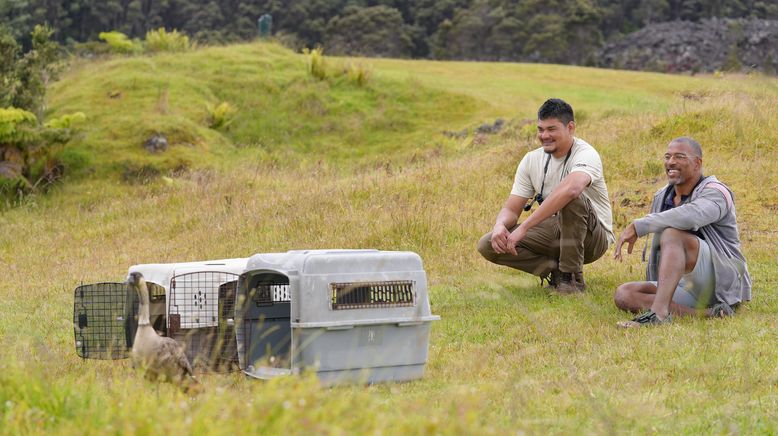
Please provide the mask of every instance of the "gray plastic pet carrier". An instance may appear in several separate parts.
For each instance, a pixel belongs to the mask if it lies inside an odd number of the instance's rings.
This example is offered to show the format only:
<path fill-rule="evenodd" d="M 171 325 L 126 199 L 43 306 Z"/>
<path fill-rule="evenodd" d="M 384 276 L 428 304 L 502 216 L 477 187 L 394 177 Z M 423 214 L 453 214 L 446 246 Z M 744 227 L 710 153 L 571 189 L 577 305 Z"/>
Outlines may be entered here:
<path fill-rule="evenodd" d="M 441 318 L 431 314 L 427 291 L 426 275 L 419 256 L 411 252 L 392 252 L 373 250 L 313 250 L 282 253 L 258 254 L 250 258 L 239 281 L 236 305 L 236 337 L 240 366 L 246 374 L 258 378 L 271 378 L 278 375 L 299 373 L 303 369 L 315 370 L 319 378 L 326 384 L 353 381 L 361 382 L 404 381 L 422 377 L 427 358 L 431 322 Z"/>
<path fill-rule="evenodd" d="M 239 276 L 245 269 L 247 258 L 198 262 L 136 265 L 129 268 L 129 273 L 140 272 L 146 280 L 150 296 L 150 320 L 155 330 L 162 335 L 174 338 L 181 343 L 192 365 L 199 370 L 222 371 L 236 370 L 238 366 L 234 319 L 237 284 Z M 78 286 L 74 296 L 74 327 L 76 349 L 79 357 L 101 359 L 128 358 L 137 328 L 138 296 L 125 283 L 98 283 Z"/>

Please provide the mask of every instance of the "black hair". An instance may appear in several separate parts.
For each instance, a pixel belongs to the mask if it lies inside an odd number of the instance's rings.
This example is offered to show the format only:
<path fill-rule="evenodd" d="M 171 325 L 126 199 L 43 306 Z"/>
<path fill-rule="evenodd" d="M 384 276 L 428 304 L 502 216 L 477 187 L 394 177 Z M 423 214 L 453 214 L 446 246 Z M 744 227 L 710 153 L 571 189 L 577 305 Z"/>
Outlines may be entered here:
<path fill-rule="evenodd" d="M 565 125 L 574 120 L 574 113 L 572 107 L 564 101 L 560 99 L 552 98 L 545 101 L 538 111 L 538 119 L 543 120 L 551 118 L 556 118 Z"/>

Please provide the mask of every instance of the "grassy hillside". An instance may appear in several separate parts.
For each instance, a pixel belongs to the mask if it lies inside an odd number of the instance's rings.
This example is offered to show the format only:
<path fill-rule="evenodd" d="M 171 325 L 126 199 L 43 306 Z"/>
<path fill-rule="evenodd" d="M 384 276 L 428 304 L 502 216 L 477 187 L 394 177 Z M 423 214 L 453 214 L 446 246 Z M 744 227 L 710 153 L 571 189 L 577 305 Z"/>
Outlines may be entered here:
<path fill-rule="evenodd" d="M 436 131 L 444 122 L 465 123 L 482 103 L 456 92 L 446 92 L 376 78 L 363 87 L 341 74 L 347 63 L 333 60 L 328 62 L 329 80 L 316 80 L 307 73 L 307 58 L 290 52 L 278 46 L 255 44 L 203 49 L 188 53 L 115 59 L 77 64 L 63 79 L 52 87 L 49 105 L 52 114 L 82 111 L 90 120 L 83 141 L 72 144 L 71 148 L 84 151 L 92 157 L 92 168 L 102 176 L 148 165 L 165 174 L 191 168 L 220 167 L 244 160 L 272 161 L 281 165 L 294 167 L 302 160 L 341 162 L 367 156 L 374 161 L 390 161 L 430 147 L 431 138 L 418 133 Z M 234 115 L 227 127 L 211 128 L 209 108 L 224 102 L 234 108 Z M 141 145 L 151 136 L 160 133 L 167 137 L 171 147 L 165 154 L 150 156 Z"/>
<path fill-rule="evenodd" d="M 201 49 L 185 55 L 117 59 L 79 64 L 50 90 L 52 114 L 82 110 L 91 122 L 74 148 L 91 153 L 94 169 L 75 174 L 47 197 L 35 197 L 2 215 L 0 246 L 0 423 L 1 434 L 58 432 L 69 434 L 185 432 L 194 433 L 518 433 L 776 433 L 778 404 L 776 262 L 778 191 L 778 81 L 757 76 L 685 77 L 543 65 L 359 60 L 373 67 L 373 80 L 364 89 L 341 77 L 320 83 L 305 74 L 305 59 L 270 44 Z M 140 379 L 125 361 L 83 361 L 73 352 L 72 290 L 78 283 L 122 279 L 131 264 L 225 258 L 293 249 L 334 247 L 416 251 L 423 257 L 431 288 L 432 310 L 443 319 L 434 324 L 425 379 L 410 383 L 322 388 L 310 377 L 258 382 L 233 375 L 202 375 L 205 393 L 190 399 L 169 385 L 156 386 Z M 539 104 L 550 95 L 567 99 L 579 113 L 578 135 L 596 146 L 603 157 L 617 230 L 645 212 L 650 195 L 664 183 L 660 157 L 669 139 L 684 133 L 704 144 L 706 174 L 715 174 L 735 190 L 744 249 L 754 281 L 754 301 L 727 320 L 679 320 L 669 327 L 623 332 L 614 323 L 627 317 L 611 303 L 615 286 L 643 275 L 639 252 L 618 264 L 611 254 L 584 269 L 590 290 L 580 297 L 550 297 L 533 277 L 486 264 L 474 250 L 476 240 L 488 229 L 508 193 L 517 161 L 534 146 L 532 119 Z M 225 130 L 208 129 L 205 104 L 227 101 L 238 109 L 235 121 Z M 144 184 L 126 183 L 119 177 L 129 166 L 149 164 L 171 177 Z M 154 131 L 164 131 L 173 144 L 167 153 L 149 155 L 140 144 Z M 499 117 L 509 120 L 505 129 L 496 135 L 472 135 L 472 128 Z M 467 138 L 451 139 L 440 132 L 470 129 Z"/>

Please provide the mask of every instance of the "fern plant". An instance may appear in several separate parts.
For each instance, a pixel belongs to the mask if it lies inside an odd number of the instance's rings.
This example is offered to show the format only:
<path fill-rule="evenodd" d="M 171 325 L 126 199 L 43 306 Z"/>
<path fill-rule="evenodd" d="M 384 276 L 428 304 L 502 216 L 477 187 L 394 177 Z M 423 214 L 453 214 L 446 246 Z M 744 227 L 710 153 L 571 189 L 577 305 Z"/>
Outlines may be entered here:
<path fill-rule="evenodd" d="M 20 146 L 35 139 L 37 135 L 35 131 L 37 124 L 37 118 L 32 112 L 12 107 L 7 108 L 0 108 L 0 146 L 5 145 L 12 146 Z"/>

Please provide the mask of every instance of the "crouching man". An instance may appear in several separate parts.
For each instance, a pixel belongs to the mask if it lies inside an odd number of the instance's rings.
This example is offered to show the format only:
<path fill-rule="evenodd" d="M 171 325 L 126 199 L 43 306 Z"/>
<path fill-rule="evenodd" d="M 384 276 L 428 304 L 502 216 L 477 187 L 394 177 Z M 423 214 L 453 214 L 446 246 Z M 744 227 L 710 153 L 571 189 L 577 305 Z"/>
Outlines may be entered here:
<path fill-rule="evenodd" d="M 664 156 L 664 164 L 669 184 L 655 194 L 649 214 L 632 222 L 621 234 L 616 244 L 614 257 L 621 261 L 623 244 L 628 243 L 627 252 L 631 254 L 636 238 L 653 233 L 647 269 L 647 281 L 625 283 L 617 288 L 614 297 L 616 307 L 633 312 L 647 311 L 630 321 L 620 322 L 619 327 L 634 327 L 670 323 L 672 315 L 701 314 L 718 317 L 731 316 L 739 302 L 751 300 L 751 281 L 744 256 L 741 252 L 733 193 L 713 176 L 704 177 L 702 173 L 702 152 L 700 144 L 690 138 L 682 137 L 671 141 Z"/>
<path fill-rule="evenodd" d="M 600 156 L 591 145 L 574 136 L 575 124 L 572 107 L 560 99 L 548 99 L 538 111 L 537 134 L 541 147 L 526 154 L 518 165 L 512 190 L 497 217 L 492 231 L 484 235 L 477 244 L 478 252 L 489 261 L 530 273 L 548 280 L 553 291 L 562 295 L 584 292 L 583 265 L 593 262 L 602 256 L 613 241 L 611 209 Z M 537 210 L 519 224 L 518 220 L 522 211 L 529 211 L 534 203 L 538 204 Z"/>

